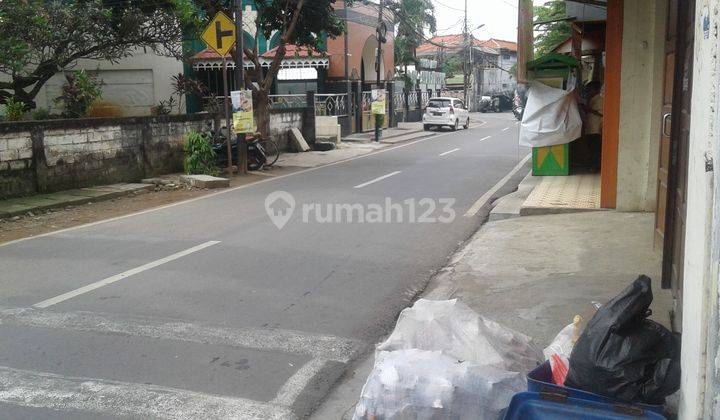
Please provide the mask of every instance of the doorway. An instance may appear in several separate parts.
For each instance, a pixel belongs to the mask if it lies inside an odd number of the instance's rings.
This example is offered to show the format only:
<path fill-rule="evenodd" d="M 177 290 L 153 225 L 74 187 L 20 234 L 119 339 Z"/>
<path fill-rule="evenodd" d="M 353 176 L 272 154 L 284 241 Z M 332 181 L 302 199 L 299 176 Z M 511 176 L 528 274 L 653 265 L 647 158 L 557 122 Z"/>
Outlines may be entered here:
<path fill-rule="evenodd" d="M 673 308 L 671 314 L 671 323 L 674 331 L 681 332 L 682 318 L 682 296 L 685 240 L 687 185 L 687 174 L 693 63 L 695 0 L 681 2 L 677 0 L 669 0 L 668 6 L 665 53 L 665 73 L 658 172 L 657 202 L 655 228 L 655 238 L 656 246 L 662 246 L 663 253 L 662 270 L 662 287 L 673 291 Z"/>

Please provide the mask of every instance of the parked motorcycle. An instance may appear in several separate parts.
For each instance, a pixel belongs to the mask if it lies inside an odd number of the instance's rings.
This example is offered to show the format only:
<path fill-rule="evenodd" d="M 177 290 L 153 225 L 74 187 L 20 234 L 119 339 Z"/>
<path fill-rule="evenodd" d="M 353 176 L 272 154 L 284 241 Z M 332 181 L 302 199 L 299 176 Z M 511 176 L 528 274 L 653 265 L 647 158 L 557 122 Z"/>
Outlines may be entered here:
<path fill-rule="evenodd" d="M 238 145 L 238 138 L 242 138 L 247 142 L 248 170 L 261 170 L 262 168 L 271 166 L 276 163 L 279 157 L 279 149 L 276 143 L 272 140 L 262 140 L 258 137 L 254 136 L 247 136 L 243 135 L 236 136 L 231 145 L 231 153 L 233 160 L 236 164 L 239 162 Z M 220 167 L 227 167 L 227 146 L 226 137 L 222 132 L 213 136 L 213 147 L 216 157 L 216 164 Z"/>

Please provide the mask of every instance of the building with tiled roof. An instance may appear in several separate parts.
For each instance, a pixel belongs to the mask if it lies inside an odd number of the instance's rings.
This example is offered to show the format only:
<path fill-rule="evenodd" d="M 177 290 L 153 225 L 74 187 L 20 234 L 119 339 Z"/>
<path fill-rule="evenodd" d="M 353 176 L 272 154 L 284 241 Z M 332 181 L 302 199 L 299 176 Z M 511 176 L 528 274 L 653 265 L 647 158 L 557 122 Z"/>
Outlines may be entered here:
<path fill-rule="evenodd" d="M 493 38 L 481 41 L 471 36 L 470 40 L 473 46 L 474 61 L 479 68 L 474 73 L 473 81 L 478 79 L 479 85 L 472 88 L 478 95 L 515 90 L 516 83 L 509 70 L 517 63 L 517 46 L 515 42 Z M 416 51 L 417 57 L 432 58 L 441 62 L 448 57 L 461 53 L 465 47 L 465 39 L 463 34 L 453 34 L 433 37 L 426 43 L 419 46 Z M 454 84 L 448 82 L 450 88 Z"/>

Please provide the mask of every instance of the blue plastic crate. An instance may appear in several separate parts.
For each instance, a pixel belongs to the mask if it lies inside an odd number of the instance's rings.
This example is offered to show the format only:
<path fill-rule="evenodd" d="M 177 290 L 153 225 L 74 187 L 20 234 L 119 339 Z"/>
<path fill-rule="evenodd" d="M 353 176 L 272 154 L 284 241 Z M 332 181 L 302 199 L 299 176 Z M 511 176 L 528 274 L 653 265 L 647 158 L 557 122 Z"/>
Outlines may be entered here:
<path fill-rule="evenodd" d="M 619 404 L 608 404 L 595 401 L 574 398 L 558 394 L 530 392 L 523 392 L 515 395 L 512 399 L 505 416 L 503 420 L 554 420 L 558 419 L 569 420 L 620 420 L 637 419 L 662 420 L 666 417 L 651 411 L 643 410 L 635 406 L 630 406 Z"/>
<path fill-rule="evenodd" d="M 563 395 L 573 398 L 609 404 L 620 404 L 629 405 L 631 404 L 597 394 L 568 387 L 563 387 L 555 385 L 552 381 L 552 374 L 550 362 L 546 361 L 528 374 L 528 391 L 539 393 L 549 393 Z M 644 410 L 648 410 L 659 414 L 664 415 L 664 406 L 647 404 L 633 403 L 632 405 Z"/>

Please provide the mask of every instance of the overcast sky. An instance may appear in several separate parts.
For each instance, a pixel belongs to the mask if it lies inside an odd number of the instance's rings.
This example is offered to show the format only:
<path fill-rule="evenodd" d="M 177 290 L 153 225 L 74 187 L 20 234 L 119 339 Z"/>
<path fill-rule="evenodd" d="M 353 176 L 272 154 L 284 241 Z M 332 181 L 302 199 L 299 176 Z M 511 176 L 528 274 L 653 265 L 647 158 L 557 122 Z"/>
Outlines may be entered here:
<path fill-rule="evenodd" d="M 482 28 L 472 32 L 477 39 L 498 38 L 512 41 L 516 41 L 517 35 L 517 0 L 468 0 L 468 25 L 470 29 L 485 24 Z M 432 0 L 435 8 L 438 30 L 439 35 L 463 33 L 463 16 L 464 0 Z M 534 0 L 534 4 L 543 4 L 546 0 Z"/>

